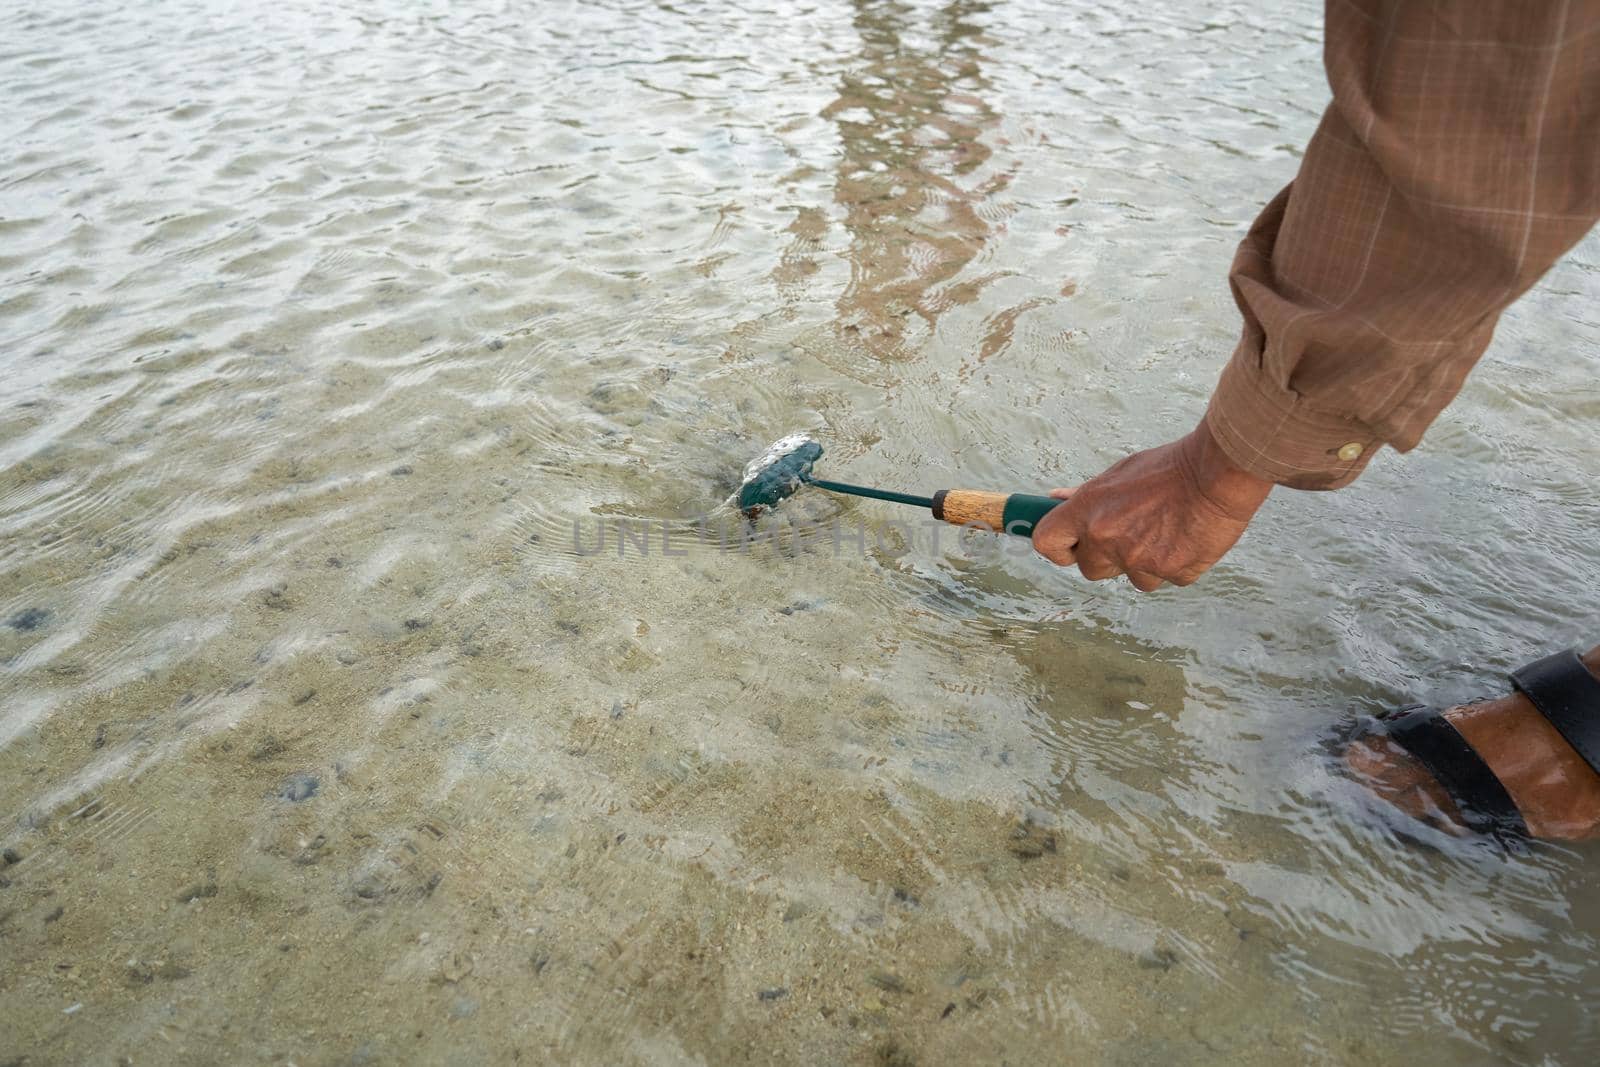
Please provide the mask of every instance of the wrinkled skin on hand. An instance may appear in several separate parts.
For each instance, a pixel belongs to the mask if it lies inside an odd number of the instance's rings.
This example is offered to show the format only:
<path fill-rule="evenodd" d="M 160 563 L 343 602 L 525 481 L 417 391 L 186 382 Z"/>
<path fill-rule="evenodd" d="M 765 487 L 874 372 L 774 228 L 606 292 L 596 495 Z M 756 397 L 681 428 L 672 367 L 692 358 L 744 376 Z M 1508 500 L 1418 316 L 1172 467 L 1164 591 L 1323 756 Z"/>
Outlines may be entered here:
<path fill-rule="evenodd" d="M 1098 581 L 1125 573 L 1136 588 L 1150 592 L 1164 583 L 1189 586 L 1233 547 L 1272 488 L 1272 483 L 1245 473 L 1230 462 L 1203 424 L 1180 440 L 1127 457 L 1093 479 L 1076 487 L 1055 490 L 1050 494 L 1067 502 L 1048 513 L 1036 526 L 1032 537 L 1036 551 L 1062 566 L 1076 565 L 1086 579 Z"/>

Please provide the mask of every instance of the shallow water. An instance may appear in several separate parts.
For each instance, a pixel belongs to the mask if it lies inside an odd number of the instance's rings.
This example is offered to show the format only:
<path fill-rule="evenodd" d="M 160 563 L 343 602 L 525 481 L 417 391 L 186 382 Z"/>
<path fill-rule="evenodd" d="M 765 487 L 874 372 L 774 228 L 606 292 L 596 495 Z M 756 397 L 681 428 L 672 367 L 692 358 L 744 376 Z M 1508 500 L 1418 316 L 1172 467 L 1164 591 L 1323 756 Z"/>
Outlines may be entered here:
<path fill-rule="evenodd" d="M 804 492 L 747 547 L 717 509 L 748 459 L 783 432 L 817 433 L 830 477 L 912 490 L 1066 485 L 1192 426 L 1237 329 L 1223 274 L 1242 228 L 1286 179 L 1325 99 L 1317 7 L 1005 2 L 746 4 L 108 4 L 13 9 L 0 53 L 0 335 L 7 381 L 0 422 L 0 902 L 0 1062 L 958 1062 L 1593 1062 L 1600 861 L 1592 849 L 1498 849 L 1396 824 L 1329 769 L 1324 742 L 1353 715 L 1413 697 L 1454 700 L 1498 689 L 1500 671 L 1551 648 L 1596 640 L 1600 243 L 1591 236 L 1512 314 L 1468 389 L 1411 457 L 1383 456 L 1351 491 L 1275 497 L 1243 544 L 1195 589 L 1143 596 L 911 523 L 913 511 Z"/>

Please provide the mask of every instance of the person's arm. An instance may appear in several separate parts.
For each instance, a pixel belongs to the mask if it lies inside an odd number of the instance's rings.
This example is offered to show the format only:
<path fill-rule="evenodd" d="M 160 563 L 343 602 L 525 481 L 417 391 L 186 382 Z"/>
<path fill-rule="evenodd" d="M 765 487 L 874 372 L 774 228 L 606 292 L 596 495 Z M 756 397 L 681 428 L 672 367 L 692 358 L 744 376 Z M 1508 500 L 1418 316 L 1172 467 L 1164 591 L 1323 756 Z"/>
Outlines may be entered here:
<path fill-rule="evenodd" d="M 1456 393 L 1492 336 L 1497 317 L 1600 219 L 1600 0 L 1496 4 L 1475 0 L 1328 0 L 1325 63 L 1334 99 L 1308 146 L 1297 178 L 1264 209 L 1238 251 L 1229 277 L 1245 326 L 1200 427 L 1186 439 L 1133 457 L 1080 487 L 1035 530 L 1035 546 L 1063 565 L 1093 559 L 1091 578 L 1143 571 L 1143 580 L 1191 581 L 1234 543 L 1255 510 L 1241 495 L 1223 521 L 1195 502 L 1218 494 L 1206 479 L 1237 487 L 1245 477 L 1260 486 L 1256 507 L 1273 484 L 1302 489 L 1338 489 L 1355 479 L 1383 444 L 1407 452 Z M 1128 464 L 1142 458 L 1141 489 L 1162 496 L 1160 530 L 1128 512 Z"/>

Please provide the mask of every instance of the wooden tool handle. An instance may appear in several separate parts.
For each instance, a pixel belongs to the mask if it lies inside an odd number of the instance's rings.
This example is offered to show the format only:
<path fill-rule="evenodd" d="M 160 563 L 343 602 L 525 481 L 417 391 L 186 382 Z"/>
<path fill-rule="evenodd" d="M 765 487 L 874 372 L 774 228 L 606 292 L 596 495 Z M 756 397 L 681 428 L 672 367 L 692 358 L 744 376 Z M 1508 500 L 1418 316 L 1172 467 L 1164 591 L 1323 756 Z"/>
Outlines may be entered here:
<path fill-rule="evenodd" d="M 1025 494 L 1013 494 L 976 490 L 949 489 L 936 492 L 932 499 L 932 512 L 935 518 L 957 525 L 986 527 L 991 530 L 1031 538 L 1033 529 L 1039 520 L 1062 501 L 1050 497 Z"/>

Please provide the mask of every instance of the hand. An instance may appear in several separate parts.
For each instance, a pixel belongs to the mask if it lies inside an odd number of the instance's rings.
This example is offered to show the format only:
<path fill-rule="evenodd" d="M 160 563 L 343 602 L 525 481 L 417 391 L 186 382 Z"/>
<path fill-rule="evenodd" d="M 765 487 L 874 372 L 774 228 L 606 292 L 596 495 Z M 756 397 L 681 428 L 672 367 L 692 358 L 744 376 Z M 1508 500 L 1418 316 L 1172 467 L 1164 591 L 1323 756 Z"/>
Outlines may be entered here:
<path fill-rule="evenodd" d="M 1216 443 L 1203 422 L 1195 431 L 1175 442 L 1129 456 L 1095 478 L 1076 487 L 1051 491 L 1051 495 L 1067 502 L 1050 511 L 1035 527 L 1032 539 L 1036 551 L 1063 567 L 1076 564 L 1085 578 L 1098 581 L 1124 573 L 1139 591 L 1153 591 L 1165 582 L 1189 586 L 1236 543 L 1274 485 L 1236 468 Z"/>

